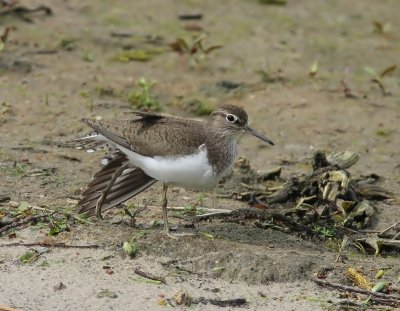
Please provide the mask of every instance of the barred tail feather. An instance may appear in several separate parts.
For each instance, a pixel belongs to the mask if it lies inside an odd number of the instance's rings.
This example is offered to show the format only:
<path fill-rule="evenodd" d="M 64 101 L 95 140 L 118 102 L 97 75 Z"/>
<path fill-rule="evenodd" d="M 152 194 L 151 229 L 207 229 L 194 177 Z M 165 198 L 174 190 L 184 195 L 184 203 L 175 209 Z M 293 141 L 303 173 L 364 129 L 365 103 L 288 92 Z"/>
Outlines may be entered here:
<path fill-rule="evenodd" d="M 123 203 L 146 189 L 155 183 L 157 180 L 147 175 L 141 169 L 131 165 L 125 155 L 119 152 L 115 152 L 111 161 L 107 164 L 98 172 L 94 175 L 93 179 L 82 193 L 83 197 L 78 203 L 79 209 L 79 213 L 85 213 L 89 216 L 93 216 L 95 214 L 96 204 L 102 194 L 107 188 L 116 170 L 121 169 L 123 170 L 122 174 L 116 179 L 114 183 L 108 191 L 105 201 L 102 205 L 102 212 Z"/>
<path fill-rule="evenodd" d="M 63 144 L 63 146 L 71 148 L 73 148 L 85 150 L 88 152 L 93 152 L 99 150 L 107 150 L 108 146 L 107 141 L 103 138 L 105 137 L 101 135 L 96 132 L 92 132 L 90 133 L 84 137 L 67 141 Z"/>

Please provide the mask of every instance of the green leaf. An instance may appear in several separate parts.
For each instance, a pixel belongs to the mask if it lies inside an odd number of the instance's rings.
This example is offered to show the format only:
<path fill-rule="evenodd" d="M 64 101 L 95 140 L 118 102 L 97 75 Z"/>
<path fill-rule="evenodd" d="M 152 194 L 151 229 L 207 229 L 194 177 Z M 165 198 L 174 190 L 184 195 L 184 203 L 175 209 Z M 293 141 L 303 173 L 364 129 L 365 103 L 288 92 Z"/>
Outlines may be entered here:
<path fill-rule="evenodd" d="M 23 263 L 32 263 L 36 260 L 37 260 L 39 256 L 37 252 L 35 251 L 27 251 L 19 257 L 19 260 Z"/>
<path fill-rule="evenodd" d="M 319 65 L 318 67 L 318 62 L 316 61 L 311 65 L 309 73 L 310 77 L 315 77 L 317 75 L 318 69 Z"/>
<path fill-rule="evenodd" d="M 92 53 L 88 52 L 87 52 L 83 54 L 82 59 L 87 62 L 93 62 L 94 60 L 94 55 Z"/>
<path fill-rule="evenodd" d="M 385 270 L 384 269 L 380 269 L 380 271 L 379 269 L 375 276 L 376 279 L 380 279 L 385 273 Z"/>
<path fill-rule="evenodd" d="M 65 220 L 60 220 L 58 221 L 53 221 L 55 222 L 51 224 L 51 227 L 49 233 L 50 236 L 55 236 L 64 231 L 68 229 L 67 222 L 66 224 Z"/>
<path fill-rule="evenodd" d="M 201 232 L 200 234 L 202 234 L 200 235 L 210 240 L 214 240 L 215 238 L 213 235 L 205 232 Z"/>
<path fill-rule="evenodd" d="M 135 255 L 137 251 L 137 247 L 135 243 L 124 242 L 123 247 L 123 251 L 129 255 L 129 256 L 133 257 Z"/>
<path fill-rule="evenodd" d="M 131 218 L 133 218 L 133 217 L 132 213 L 127 209 L 129 208 L 124 208 L 124 213 Z"/>
<path fill-rule="evenodd" d="M 377 235 L 371 235 L 373 236 L 369 236 L 365 241 L 365 243 L 372 247 L 375 251 L 375 255 L 378 255 L 380 251 L 381 245 L 382 247 L 382 242 Z"/>
<path fill-rule="evenodd" d="M 386 288 L 388 284 L 385 282 L 379 282 L 370 290 L 373 292 L 381 292 Z"/>
<path fill-rule="evenodd" d="M 364 70 L 370 75 L 376 78 L 377 77 L 379 77 L 377 73 L 373 68 L 369 67 L 365 67 Z"/>
<path fill-rule="evenodd" d="M 24 212 L 27 211 L 30 207 L 28 202 L 24 201 L 20 203 L 18 207 L 18 209 L 20 212 Z"/>
<path fill-rule="evenodd" d="M 130 277 L 128 278 L 132 280 L 133 281 L 142 283 L 151 284 L 161 284 L 162 282 L 158 280 L 152 280 L 140 278 Z"/>

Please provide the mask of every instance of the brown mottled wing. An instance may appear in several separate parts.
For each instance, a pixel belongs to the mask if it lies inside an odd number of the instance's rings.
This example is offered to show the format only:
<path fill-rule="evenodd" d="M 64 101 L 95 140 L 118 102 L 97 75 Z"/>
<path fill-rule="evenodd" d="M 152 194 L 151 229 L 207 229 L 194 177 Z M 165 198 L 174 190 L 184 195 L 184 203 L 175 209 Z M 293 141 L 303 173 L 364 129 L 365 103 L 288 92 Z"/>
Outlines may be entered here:
<path fill-rule="evenodd" d="M 83 121 L 97 132 L 113 142 L 144 156 L 167 156 L 186 155 L 195 153 L 198 149 L 205 141 L 205 134 L 204 123 L 198 121 L 179 118 L 150 113 L 135 113 L 139 118 L 131 120 L 121 120 L 99 121 L 84 119 Z"/>
<path fill-rule="evenodd" d="M 119 205 L 143 191 L 158 181 L 147 175 L 140 169 L 131 165 L 124 154 L 120 153 L 115 153 L 111 161 L 95 174 L 92 180 L 82 194 L 82 198 L 78 203 L 79 208 L 79 213 L 87 213 L 88 216 L 94 216 L 95 212 L 96 204 L 102 193 L 108 186 L 116 170 L 122 167 L 124 170 L 120 177 L 115 181 L 108 193 L 105 201 L 102 205 L 102 212 L 113 207 Z"/>

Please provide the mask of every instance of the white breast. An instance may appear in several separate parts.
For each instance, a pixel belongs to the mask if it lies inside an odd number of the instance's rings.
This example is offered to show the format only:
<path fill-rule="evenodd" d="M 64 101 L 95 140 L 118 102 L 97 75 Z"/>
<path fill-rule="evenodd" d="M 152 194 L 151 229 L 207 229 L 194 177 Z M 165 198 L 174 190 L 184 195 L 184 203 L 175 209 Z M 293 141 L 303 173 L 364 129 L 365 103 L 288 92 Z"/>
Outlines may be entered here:
<path fill-rule="evenodd" d="M 211 166 L 208 161 L 206 148 L 203 144 L 197 153 L 189 156 L 177 157 L 149 157 L 140 155 L 132 151 L 120 146 L 117 147 L 126 154 L 133 165 L 139 167 L 148 175 L 156 179 L 164 182 L 170 184 L 180 185 L 189 188 L 200 189 L 214 186 L 222 177 L 222 175 L 215 175 Z"/>

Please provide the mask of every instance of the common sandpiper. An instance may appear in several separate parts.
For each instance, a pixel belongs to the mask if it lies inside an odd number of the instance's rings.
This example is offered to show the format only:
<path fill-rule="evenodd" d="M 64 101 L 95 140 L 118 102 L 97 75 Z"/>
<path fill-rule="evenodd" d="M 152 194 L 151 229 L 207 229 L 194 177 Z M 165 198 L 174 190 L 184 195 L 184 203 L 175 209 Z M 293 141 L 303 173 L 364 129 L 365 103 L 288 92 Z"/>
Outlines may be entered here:
<path fill-rule="evenodd" d="M 229 170 L 237 156 L 237 149 L 236 138 L 242 133 L 248 133 L 273 146 L 272 141 L 261 133 L 248 125 L 248 116 L 244 109 L 234 105 L 224 105 L 212 112 L 207 121 L 201 121 L 170 116 L 149 112 L 133 112 L 134 118 L 127 120 L 100 120 L 82 119 L 84 123 L 91 127 L 94 131 L 82 138 L 71 141 L 77 147 L 88 149 L 95 149 L 101 145 L 107 144 L 112 150 L 109 160 L 95 175 L 82 194 L 82 198 L 78 203 L 80 213 L 86 213 L 90 216 L 96 215 L 101 218 L 102 210 L 107 210 L 124 202 L 143 191 L 158 181 L 163 183 L 162 201 L 163 219 L 165 232 L 170 235 L 167 214 L 167 190 L 170 185 L 175 185 L 198 190 L 215 186 Z"/>

